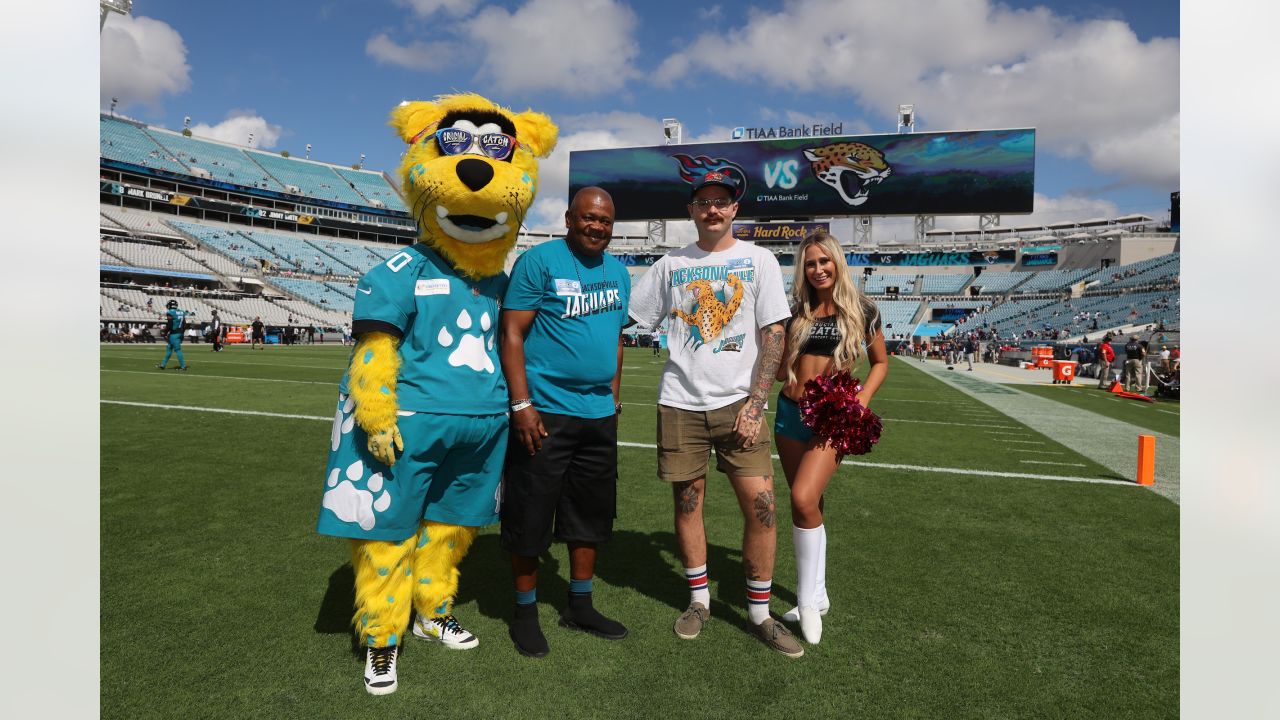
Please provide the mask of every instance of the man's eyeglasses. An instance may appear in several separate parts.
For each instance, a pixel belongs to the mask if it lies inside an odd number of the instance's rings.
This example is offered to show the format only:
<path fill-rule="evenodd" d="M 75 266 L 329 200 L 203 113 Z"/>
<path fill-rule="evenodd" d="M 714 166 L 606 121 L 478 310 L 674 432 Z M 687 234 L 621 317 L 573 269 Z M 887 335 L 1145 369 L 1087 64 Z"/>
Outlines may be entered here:
<path fill-rule="evenodd" d="M 700 209 L 704 209 L 713 206 L 719 209 L 723 209 L 733 204 L 735 201 L 729 198 L 718 197 L 716 198 L 707 198 L 697 199 L 690 202 L 688 206 Z"/>
<path fill-rule="evenodd" d="M 515 137 L 502 133 L 493 132 L 476 135 L 466 130 L 458 128 L 444 128 L 436 131 L 432 135 L 436 140 L 442 154 L 451 156 L 467 153 L 474 147 L 478 148 L 483 155 L 496 160 L 507 160 L 519 144 Z"/>

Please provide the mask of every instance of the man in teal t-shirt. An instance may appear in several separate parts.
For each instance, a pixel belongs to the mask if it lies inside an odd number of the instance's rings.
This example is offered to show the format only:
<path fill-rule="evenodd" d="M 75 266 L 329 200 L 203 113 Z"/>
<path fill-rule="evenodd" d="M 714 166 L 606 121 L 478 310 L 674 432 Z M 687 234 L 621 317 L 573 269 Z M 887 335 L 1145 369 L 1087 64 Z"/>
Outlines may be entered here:
<path fill-rule="evenodd" d="M 181 348 L 186 317 L 189 313 L 183 310 L 178 309 L 178 301 L 171 299 L 166 304 L 167 309 L 164 324 L 164 333 L 166 340 L 166 352 L 163 360 L 157 367 L 164 370 L 171 356 L 176 354 L 180 369 L 186 371 L 187 367 Z"/>
<path fill-rule="evenodd" d="M 559 624 L 612 640 L 624 639 L 628 629 L 594 610 L 591 595 L 597 545 L 610 539 L 616 511 L 617 425 L 622 358 L 621 330 L 629 323 L 630 278 L 626 268 L 605 251 L 612 237 L 614 207 L 608 192 L 594 186 L 577 192 L 566 215 L 567 237 L 539 244 L 523 254 L 515 264 L 503 303 L 501 362 L 511 393 L 511 438 L 508 443 L 501 514 L 501 545 L 511 553 L 517 605 L 509 633 L 519 653 L 542 658 L 550 651 L 537 619 L 536 578 L 539 556 L 548 549 L 553 538 L 568 543 L 570 562 L 570 594 Z"/>

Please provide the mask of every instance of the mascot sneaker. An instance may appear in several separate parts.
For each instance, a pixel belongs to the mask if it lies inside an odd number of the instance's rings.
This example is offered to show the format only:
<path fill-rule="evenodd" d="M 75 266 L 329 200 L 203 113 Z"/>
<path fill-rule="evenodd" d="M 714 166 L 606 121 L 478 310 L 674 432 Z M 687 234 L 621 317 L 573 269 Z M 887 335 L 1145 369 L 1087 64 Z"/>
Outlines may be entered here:
<path fill-rule="evenodd" d="M 399 645 L 382 648 L 367 648 L 367 656 L 364 674 L 364 681 L 367 692 L 374 695 L 385 695 L 395 692 L 398 684 L 396 667 Z"/>
<path fill-rule="evenodd" d="M 478 646 L 478 638 L 461 627 L 454 616 L 450 614 L 445 616 L 430 618 L 418 615 L 413 628 L 413 634 L 420 638 L 440 642 L 448 648 L 459 650 L 470 649 Z"/>

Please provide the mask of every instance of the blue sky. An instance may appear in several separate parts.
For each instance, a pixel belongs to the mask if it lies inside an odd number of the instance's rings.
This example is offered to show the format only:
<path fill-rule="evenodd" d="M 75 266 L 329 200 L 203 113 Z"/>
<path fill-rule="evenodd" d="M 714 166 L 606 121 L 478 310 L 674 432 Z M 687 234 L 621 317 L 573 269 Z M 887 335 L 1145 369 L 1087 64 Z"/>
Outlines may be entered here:
<path fill-rule="evenodd" d="M 190 115 L 194 132 L 243 144 L 252 130 L 256 146 L 302 154 L 311 142 L 315 159 L 349 164 L 366 154 L 366 166 L 394 174 L 402 146 L 385 125 L 388 111 L 399 102 L 457 90 L 477 91 L 511 107 L 544 111 L 561 125 L 561 146 L 544 164 L 542 189 L 530 225 L 547 230 L 562 226 L 569 150 L 660 143 L 662 117 L 677 117 L 684 125 L 684 142 L 725 141 L 731 128 L 841 121 L 846 134 L 894 131 L 897 103 L 915 103 L 918 131 L 1033 126 L 1038 129 L 1036 215 L 1004 217 L 1005 226 L 1141 212 L 1164 218 L 1170 192 L 1178 189 L 1179 39 L 1178 3 L 992 3 L 985 0 L 799 0 L 751 3 L 625 2 L 621 0 L 368 0 L 364 2 L 187 2 L 135 0 L 132 18 L 110 17 L 102 36 L 102 104 L 119 97 L 117 113 L 178 130 Z M 910 221 L 877 221 L 877 240 L 910 237 Z M 976 217 L 938 218 L 939 227 L 977 227 Z"/>

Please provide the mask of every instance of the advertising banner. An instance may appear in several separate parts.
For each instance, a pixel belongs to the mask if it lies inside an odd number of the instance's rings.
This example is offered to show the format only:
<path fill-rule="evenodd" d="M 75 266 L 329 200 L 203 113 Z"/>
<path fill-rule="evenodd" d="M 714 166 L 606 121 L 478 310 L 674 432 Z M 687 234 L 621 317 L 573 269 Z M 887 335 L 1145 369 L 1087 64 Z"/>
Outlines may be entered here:
<path fill-rule="evenodd" d="M 690 186 L 713 169 L 731 176 L 739 183 L 739 219 L 866 215 L 1015 214 L 1033 212 L 1035 129 L 1021 129 L 795 138 L 577 151 L 570 152 L 570 197 L 584 186 L 601 186 L 613 196 L 617 221 L 686 219 Z"/>
<path fill-rule="evenodd" d="M 1026 267 L 1039 266 L 1053 266 L 1057 264 L 1058 260 L 1057 253 L 1052 251 L 1035 253 L 1024 252 L 1021 259 L 1021 264 Z"/>
<path fill-rule="evenodd" d="M 819 230 L 829 232 L 829 223 L 820 222 L 816 223 L 733 223 L 732 235 L 737 239 L 760 243 L 780 242 L 793 243 L 798 243 L 810 234 Z"/>
<path fill-rule="evenodd" d="M 1013 264 L 1016 259 L 1016 249 L 1002 249 L 982 251 L 949 252 L 887 253 L 846 253 L 847 264 L 851 266 L 874 266 L 903 267 L 936 266 Z"/>

